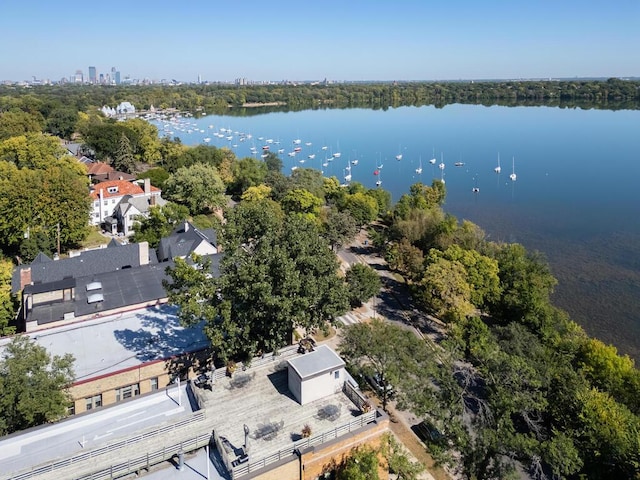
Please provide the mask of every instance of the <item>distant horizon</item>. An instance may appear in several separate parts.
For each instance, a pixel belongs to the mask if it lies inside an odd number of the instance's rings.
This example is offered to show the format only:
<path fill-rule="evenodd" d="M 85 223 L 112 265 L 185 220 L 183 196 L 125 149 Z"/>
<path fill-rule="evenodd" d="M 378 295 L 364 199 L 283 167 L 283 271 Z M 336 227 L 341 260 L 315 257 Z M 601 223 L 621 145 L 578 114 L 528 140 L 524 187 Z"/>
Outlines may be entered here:
<path fill-rule="evenodd" d="M 425 79 L 401 79 L 387 80 L 375 79 L 353 80 L 311 79 L 295 79 L 275 80 L 245 79 L 247 83 L 237 86 L 253 86 L 270 85 L 286 83 L 297 84 L 315 84 L 322 83 L 326 80 L 328 84 L 342 84 L 357 83 L 361 84 L 372 83 L 423 83 L 444 82 L 448 83 L 465 82 L 513 82 L 520 81 L 524 82 L 533 81 L 606 81 L 613 78 L 625 81 L 640 81 L 640 76 L 620 76 L 606 75 L 603 76 L 542 77 L 487 78 L 459 78 Z M 157 80 L 146 77 L 129 79 L 133 82 L 123 82 L 118 85 L 103 83 L 97 83 L 93 84 L 87 81 L 76 84 L 67 80 L 65 85 L 88 86 L 140 86 L 142 83 L 160 85 L 164 84 L 189 85 L 227 84 L 234 85 L 234 81 L 222 80 L 211 80 L 201 79 L 201 81 L 162 78 Z M 34 86 L 43 85 L 61 85 L 60 80 L 32 76 L 32 80 L 0 79 L 0 85 L 28 83 Z"/>
<path fill-rule="evenodd" d="M 241 5 L 195 0 L 183 6 L 167 0 L 114 1 L 88 4 L 77 0 L 50 2 L 7 0 L 0 23 L 0 41 L 5 46 L 0 64 L 0 80 L 16 82 L 33 81 L 33 77 L 56 82 L 81 70 L 86 79 L 90 65 L 99 73 L 111 75 L 112 66 L 125 78 L 191 82 L 233 82 L 239 78 L 254 82 L 299 82 L 310 79 L 338 82 L 388 81 L 407 79 L 434 79 L 425 81 L 466 81 L 488 79 L 634 78 L 640 76 L 640 1 L 624 0 L 613 4 L 600 0 L 554 2 L 550 0 L 526 3 L 489 0 L 480 3 L 469 0 L 436 3 L 417 0 L 373 3 L 363 0 L 337 1 L 303 4 L 289 0 L 269 2 L 245 0 Z"/>

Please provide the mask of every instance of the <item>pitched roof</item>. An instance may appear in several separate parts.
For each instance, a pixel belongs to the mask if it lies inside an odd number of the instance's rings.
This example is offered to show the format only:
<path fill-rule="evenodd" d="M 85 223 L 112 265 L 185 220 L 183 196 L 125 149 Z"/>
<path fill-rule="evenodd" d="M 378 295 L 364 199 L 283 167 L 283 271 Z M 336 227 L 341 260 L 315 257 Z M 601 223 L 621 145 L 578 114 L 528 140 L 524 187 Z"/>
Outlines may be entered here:
<path fill-rule="evenodd" d="M 160 261 L 164 261 L 178 257 L 187 257 L 204 241 L 216 248 L 216 233 L 213 229 L 199 230 L 194 225 L 189 222 L 183 222 L 175 229 L 170 236 L 161 239 L 158 248 L 158 257 Z"/>
<path fill-rule="evenodd" d="M 103 192 L 103 198 L 121 197 L 125 195 L 143 195 L 145 190 L 136 183 L 123 180 L 111 180 L 109 181 L 101 182 L 92 186 L 90 193 L 91 198 L 95 200 L 99 198 L 101 188 Z M 161 190 L 156 187 L 151 186 L 151 192 L 161 193 Z M 118 190 L 110 194 L 109 190 L 115 187 Z"/>
<path fill-rule="evenodd" d="M 113 272 L 128 268 L 134 268 L 148 263 L 153 264 L 158 262 L 154 249 L 149 249 L 145 241 L 144 244 L 133 243 L 113 248 L 111 243 L 108 248 L 84 251 L 79 255 L 72 257 L 49 262 L 43 261 L 42 257 L 38 256 L 39 261 L 26 265 L 15 267 L 12 278 L 12 292 L 18 292 L 20 288 L 20 272 L 30 268 L 31 282 L 46 284 L 69 278 L 76 278 L 108 272 Z M 140 255 L 145 256 L 145 247 L 148 252 L 141 262 Z M 141 250 L 141 244 L 145 246 Z"/>
<path fill-rule="evenodd" d="M 95 162 L 87 165 L 87 171 L 88 175 L 95 175 L 106 174 L 115 170 L 107 164 L 103 162 Z"/>
<path fill-rule="evenodd" d="M 116 211 L 123 217 L 130 211 L 131 207 L 133 207 L 143 214 L 147 214 L 151 206 L 164 206 L 168 202 L 160 197 L 156 197 L 152 204 L 150 197 L 134 197 L 127 195 L 120 201 L 116 207 Z"/>
<path fill-rule="evenodd" d="M 93 175 L 93 179 L 96 183 L 113 180 L 119 180 L 132 181 L 136 179 L 136 176 L 128 173 L 114 170 L 106 173 L 101 173 Z"/>

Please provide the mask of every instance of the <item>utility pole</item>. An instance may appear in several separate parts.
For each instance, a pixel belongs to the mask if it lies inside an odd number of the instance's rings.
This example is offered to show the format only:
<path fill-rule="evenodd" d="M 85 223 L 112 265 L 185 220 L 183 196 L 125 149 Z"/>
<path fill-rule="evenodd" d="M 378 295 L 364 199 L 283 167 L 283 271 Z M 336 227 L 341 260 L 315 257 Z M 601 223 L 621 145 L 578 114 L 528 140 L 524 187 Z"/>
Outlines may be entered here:
<path fill-rule="evenodd" d="M 57 226 L 57 250 L 58 258 L 60 255 L 60 224 L 58 221 Z"/>

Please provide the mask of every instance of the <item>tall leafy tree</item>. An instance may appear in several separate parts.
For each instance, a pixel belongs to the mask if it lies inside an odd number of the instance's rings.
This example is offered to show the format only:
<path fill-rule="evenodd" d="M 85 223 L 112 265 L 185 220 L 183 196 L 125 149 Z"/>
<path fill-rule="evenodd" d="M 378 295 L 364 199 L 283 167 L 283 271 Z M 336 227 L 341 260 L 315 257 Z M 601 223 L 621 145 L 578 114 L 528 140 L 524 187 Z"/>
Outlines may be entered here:
<path fill-rule="evenodd" d="M 66 389 L 73 380 L 73 357 L 69 354 L 51 357 L 44 347 L 38 345 L 26 336 L 18 336 L 5 346 L 0 363 L 0 428 L 0 434 L 6 434 L 59 419 L 65 415 L 69 399 Z"/>
<path fill-rule="evenodd" d="M 180 168 L 165 181 L 165 191 L 166 197 L 176 203 L 186 206 L 192 214 L 204 213 L 216 208 L 221 207 L 225 204 L 225 199 L 224 195 L 225 187 L 215 166 L 197 163 L 187 167 Z"/>
<path fill-rule="evenodd" d="M 113 158 L 113 166 L 117 171 L 121 171 L 129 173 L 133 173 L 136 169 L 136 162 L 130 140 L 124 132 L 123 132 L 120 137 L 117 149 Z"/>
<path fill-rule="evenodd" d="M 338 265 L 335 255 L 321 238 L 315 225 L 298 216 L 287 216 L 282 224 L 269 226 L 258 237 L 248 238 L 240 243 L 237 233 L 242 232 L 254 235 L 243 227 L 236 229 L 236 237 L 225 240 L 226 247 L 219 278 L 211 278 L 206 263 L 202 269 L 193 269 L 184 262 L 176 262 L 176 268 L 168 270 L 172 280 L 168 287 L 170 301 L 180 306 L 180 319 L 188 325 L 205 318 L 207 325 L 206 331 L 217 355 L 224 360 L 237 356 L 250 357 L 260 351 L 272 351 L 290 343 L 293 328 L 315 329 L 321 327 L 346 311 L 348 305 L 346 287 L 342 279 L 337 275 Z M 239 220 L 235 217 L 228 222 Z"/>
<path fill-rule="evenodd" d="M 373 319 L 367 323 L 357 323 L 346 328 L 339 346 L 340 353 L 350 364 L 366 374 L 377 374 L 382 381 L 400 387 L 408 395 L 412 396 L 418 393 L 422 396 L 427 395 L 430 389 L 427 379 L 431 369 L 432 355 L 424 342 L 411 331 L 378 319 Z M 390 393 L 387 388 L 381 391 L 383 408 L 386 409 Z"/>
<path fill-rule="evenodd" d="M 350 213 L 346 211 L 342 212 L 338 211 L 334 206 L 327 211 L 325 220 L 322 226 L 322 234 L 330 244 L 334 250 L 337 250 L 354 239 L 358 231 L 358 227 L 356 221 Z"/>
<path fill-rule="evenodd" d="M 42 118 L 41 115 L 37 114 L 36 115 L 18 110 L 13 110 L 4 113 L 0 113 L 0 141 L 13 137 L 35 132 L 40 132 L 42 128 L 41 122 Z"/>
<path fill-rule="evenodd" d="M 380 277 L 374 269 L 367 265 L 357 263 L 349 268 L 346 273 L 346 281 L 349 288 L 351 306 L 357 307 L 375 295 L 380 291 L 381 285 Z"/>

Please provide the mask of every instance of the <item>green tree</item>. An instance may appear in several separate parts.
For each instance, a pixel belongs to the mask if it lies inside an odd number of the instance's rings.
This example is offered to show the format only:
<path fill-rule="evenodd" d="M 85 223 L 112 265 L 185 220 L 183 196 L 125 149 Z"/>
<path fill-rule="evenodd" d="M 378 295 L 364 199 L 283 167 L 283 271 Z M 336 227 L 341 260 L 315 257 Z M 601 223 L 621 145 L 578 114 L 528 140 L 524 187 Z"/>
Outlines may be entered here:
<path fill-rule="evenodd" d="M 334 206 L 327 211 L 325 220 L 323 224 L 322 234 L 329 243 L 335 252 L 344 245 L 352 241 L 355 237 L 358 231 L 358 227 L 355 220 L 348 211 L 339 212 Z"/>
<path fill-rule="evenodd" d="M 212 165 L 206 165 L 197 163 L 189 167 L 179 168 L 165 183 L 165 192 L 167 199 L 179 204 L 184 205 L 188 208 L 191 214 L 206 212 L 225 205 L 225 199 L 224 194 L 225 188 L 216 167 Z"/>
<path fill-rule="evenodd" d="M 0 432 L 3 435 L 59 419 L 64 416 L 70 399 L 65 389 L 70 385 L 74 377 L 73 368 L 74 358 L 69 354 L 51 357 L 44 347 L 38 345 L 26 336 L 18 336 L 5 346 L 0 365 Z"/>
<path fill-rule="evenodd" d="M 432 263 L 437 258 L 442 258 L 452 261 L 459 262 L 464 268 L 466 275 L 466 281 L 471 289 L 471 294 L 470 301 L 476 307 L 481 308 L 498 300 L 500 293 L 500 281 L 498 275 L 498 262 L 494 259 L 488 257 L 481 254 L 475 250 L 470 250 L 464 249 L 457 245 L 452 245 L 443 252 L 433 249 L 429 253 L 428 263 Z"/>
<path fill-rule="evenodd" d="M 78 112 L 74 108 L 68 107 L 60 107 L 55 109 L 48 115 L 46 123 L 46 130 L 53 135 L 65 139 L 71 139 L 71 138 L 75 131 L 78 120 Z"/>
<path fill-rule="evenodd" d="M 245 190 L 251 186 L 255 186 L 264 183 L 267 172 L 267 167 L 265 163 L 251 157 L 247 157 L 238 161 L 233 164 L 233 181 L 230 187 L 231 194 L 240 196 Z"/>
<path fill-rule="evenodd" d="M 324 189 L 325 185 L 324 178 L 319 170 L 310 168 L 298 168 L 293 171 L 290 177 L 292 188 L 297 189 L 304 189 L 320 199 L 322 203 L 324 203 L 325 197 L 325 193 Z"/>
<path fill-rule="evenodd" d="M 15 326 L 11 325 L 17 312 L 17 301 L 11 293 L 11 282 L 13 267 L 12 261 L 0 257 L 0 336 L 5 336 L 15 333 Z"/>
<path fill-rule="evenodd" d="M 385 257 L 390 267 L 405 276 L 411 281 L 415 281 L 421 278 L 424 268 L 423 264 L 424 260 L 424 256 L 421 250 L 413 245 L 404 237 L 400 242 L 394 243 L 390 245 L 385 253 Z"/>
<path fill-rule="evenodd" d="M 345 196 L 342 204 L 340 210 L 349 212 L 360 227 L 375 220 L 378 214 L 378 204 L 376 199 L 361 192 L 357 192 Z"/>
<path fill-rule="evenodd" d="M 314 220 L 318 218 L 320 214 L 320 209 L 322 205 L 322 200 L 307 190 L 299 188 L 295 188 L 287 193 L 281 201 L 281 205 L 286 213 L 290 213 L 301 214 L 305 216 L 310 220 Z"/>
<path fill-rule="evenodd" d="M 150 179 L 150 184 L 164 191 L 165 182 L 170 176 L 169 172 L 161 167 L 156 167 L 148 170 L 144 172 L 137 174 L 137 180 L 148 178 Z"/>
<path fill-rule="evenodd" d="M 36 133 L 42 131 L 41 116 L 32 114 L 18 110 L 17 110 L 0 113 L 0 141 L 13 137 L 25 135 L 29 133 Z"/>
<path fill-rule="evenodd" d="M 241 240 L 238 236 L 239 231 L 254 234 L 243 227 L 236 228 L 234 239 L 225 238 L 225 255 L 220 265 L 221 273 L 220 278 L 211 278 L 206 264 L 200 269 L 193 269 L 184 262 L 176 261 L 176 267 L 168 270 L 173 282 L 167 285 L 170 301 L 180 307 L 180 319 L 188 325 L 203 319 L 207 322 L 206 332 L 218 357 L 223 360 L 235 357 L 248 358 L 260 351 L 273 351 L 290 343 L 293 328 L 317 329 L 345 312 L 348 304 L 346 286 L 338 274 L 338 264 L 334 254 L 321 238 L 315 225 L 297 216 L 287 216 L 281 226 L 267 229 L 261 237 Z M 238 217 L 230 217 L 228 222 L 237 221 Z M 253 208 L 253 202 L 248 203 Z"/>
<path fill-rule="evenodd" d="M 259 185 L 250 187 L 245 190 L 241 197 L 241 200 L 244 201 L 259 202 L 267 199 L 271 196 L 272 188 L 264 184 Z"/>
<path fill-rule="evenodd" d="M 264 161 L 269 172 L 281 172 L 283 167 L 282 161 L 276 154 L 272 152 L 268 152 L 266 157 Z"/>
<path fill-rule="evenodd" d="M 118 171 L 129 173 L 135 172 L 136 168 L 136 161 L 132 149 L 130 141 L 125 133 L 123 132 L 120 137 L 118 147 L 113 158 L 112 166 Z"/>
<path fill-rule="evenodd" d="M 75 246 L 86 237 L 88 230 L 88 219 L 90 204 L 90 199 L 88 195 L 86 178 L 64 167 L 52 166 L 45 170 L 32 170 L 28 168 L 19 169 L 11 164 L 0 161 L 0 232 L 0 245 L 15 252 L 25 239 L 25 235 L 38 235 L 40 231 L 50 240 L 58 238 L 58 225 L 61 248 L 66 248 Z"/>
<path fill-rule="evenodd" d="M 359 263 L 350 267 L 346 273 L 346 281 L 349 288 L 351 307 L 356 307 L 360 306 L 369 299 L 379 293 L 381 286 L 381 282 L 380 277 L 376 271 L 367 265 L 359 264 Z"/>
<path fill-rule="evenodd" d="M 382 381 L 396 386 L 401 386 L 407 395 L 413 397 L 418 391 L 422 397 L 427 396 L 430 388 L 427 376 L 431 368 L 432 356 L 425 343 L 416 336 L 413 332 L 383 321 L 379 319 L 373 319 L 367 323 L 359 323 L 346 327 L 339 346 L 340 353 L 350 365 L 367 374 L 377 374 Z M 380 391 L 383 409 L 387 406 L 391 392 L 385 388 Z"/>
<path fill-rule="evenodd" d="M 59 140 L 54 137 L 37 133 L 33 133 L 25 135 L 11 138 L 7 140 L 0 142 L 0 160 L 14 163 L 19 168 L 25 168 L 43 170 L 55 165 L 62 166 L 74 171 L 79 175 L 86 176 L 86 170 L 75 158 L 67 154 L 65 149 L 60 145 Z"/>
<path fill-rule="evenodd" d="M 421 281 L 415 286 L 414 290 L 419 300 L 440 318 L 449 322 L 453 322 L 461 320 L 474 312 L 474 307 L 471 301 L 471 288 L 467 282 L 467 273 L 461 263 L 443 258 L 437 258 L 427 264 Z"/>
<path fill-rule="evenodd" d="M 418 480 L 421 473 L 426 469 L 423 465 L 417 462 L 412 462 L 408 456 L 405 447 L 398 441 L 394 435 L 390 433 L 383 434 L 380 452 L 387 462 L 389 473 L 395 474 L 397 480 Z"/>
<path fill-rule="evenodd" d="M 369 446 L 361 446 L 353 449 L 349 454 L 338 466 L 336 470 L 336 480 L 380 480 L 379 475 L 380 463 L 377 452 Z"/>
<path fill-rule="evenodd" d="M 139 219 L 135 226 L 135 232 L 131 241 L 138 243 L 147 241 L 152 248 L 157 248 L 162 238 L 170 235 L 176 226 L 187 218 L 189 214 L 187 207 L 169 202 L 163 206 L 155 206 L 150 208 L 148 217 L 144 217 Z"/>
<path fill-rule="evenodd" d="M 525 319 L 530 318 L 532 314 L 541 310 L 550 303 L 550 296 L 557 281 L 552 275 L 546 262 L 539 252 L 530 253 L 520 244 L 500 245 L 494 255 L 498 262 L 499 269 L 500 287 L 502 294 L 490 307 L 491 312 L 503 319 Z"/>

